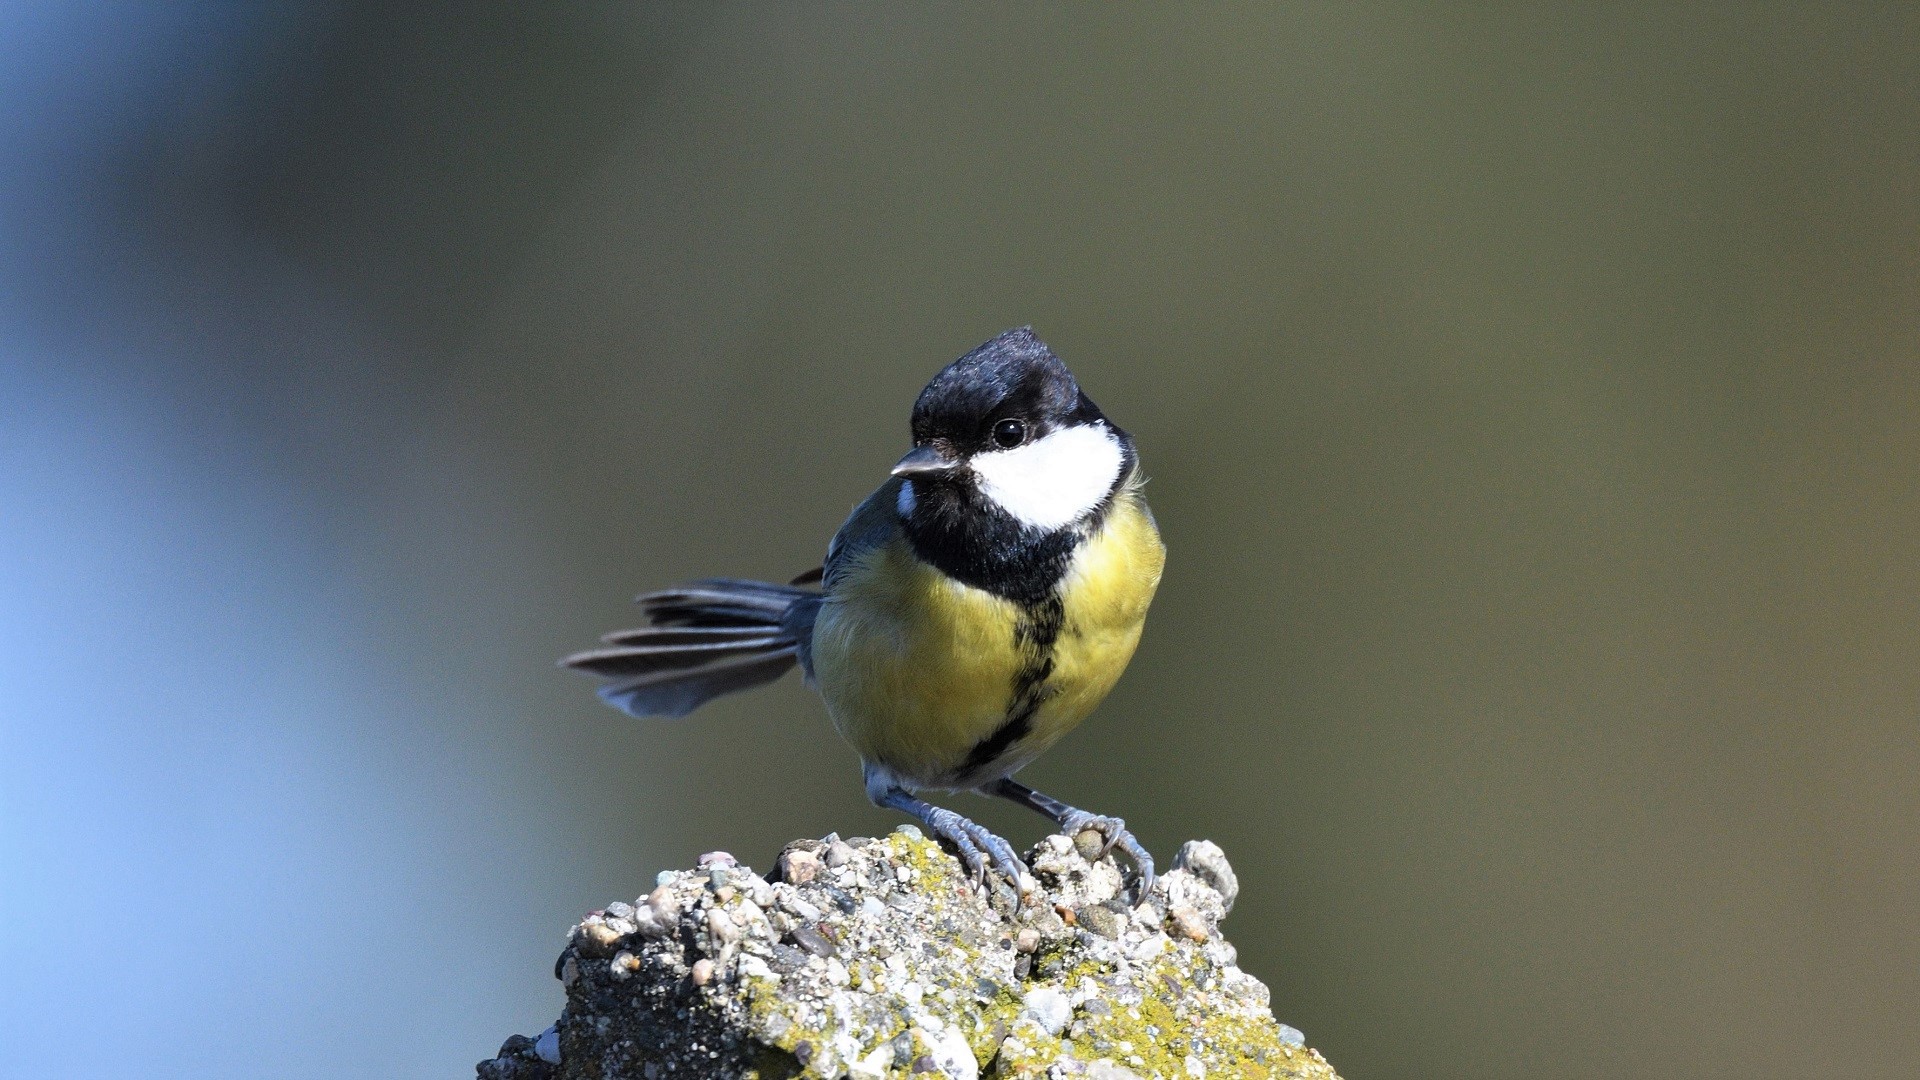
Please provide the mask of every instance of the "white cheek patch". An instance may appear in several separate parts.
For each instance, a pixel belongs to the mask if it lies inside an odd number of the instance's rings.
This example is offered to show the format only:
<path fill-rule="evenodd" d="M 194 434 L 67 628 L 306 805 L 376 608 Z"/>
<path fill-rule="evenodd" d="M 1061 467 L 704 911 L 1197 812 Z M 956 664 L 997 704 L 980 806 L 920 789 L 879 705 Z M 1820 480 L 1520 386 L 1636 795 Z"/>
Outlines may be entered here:
<path fill-rule="evenodd" d="M 1059 429 L 1036 441 L 1014 449 L 977 454 L 969 461 L 980 491 L 1016 519 L 1031 527 L 1050 531 L 1072 523 L 1099 505 L 1111 490 L 1124 462 L 1123 447 L 1104 424 L 1090 424 Z"/>

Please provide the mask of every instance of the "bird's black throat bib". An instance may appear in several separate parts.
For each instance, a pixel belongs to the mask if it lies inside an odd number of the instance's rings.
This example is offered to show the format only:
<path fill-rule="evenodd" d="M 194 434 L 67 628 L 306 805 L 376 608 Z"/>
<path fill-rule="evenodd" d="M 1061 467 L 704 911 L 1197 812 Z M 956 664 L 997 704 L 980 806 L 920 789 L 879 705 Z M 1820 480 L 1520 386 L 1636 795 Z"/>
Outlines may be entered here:
<path fill-rule="evenodd" d="M 1070 526 L 1047 532 L 1026 526 L 967 487 L 957 484 L 931 484 L 916 489 L 916 510 L 902 522 L 903 530 L 918 557 L 956 580 L 1031 609 L 1057 599 L 1057 588 L 1078 548 L 1091 531 L 1083 526 Z"/>

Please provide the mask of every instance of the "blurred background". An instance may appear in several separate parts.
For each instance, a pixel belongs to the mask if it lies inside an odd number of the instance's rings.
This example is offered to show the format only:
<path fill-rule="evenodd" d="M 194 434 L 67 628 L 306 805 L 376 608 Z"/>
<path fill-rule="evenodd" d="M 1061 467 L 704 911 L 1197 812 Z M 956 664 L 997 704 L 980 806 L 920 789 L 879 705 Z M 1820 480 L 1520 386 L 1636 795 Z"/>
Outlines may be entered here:
<path fill-rule="evenodd" d="M 1920 1049 L 1920 8 L 1847 3 L 1527 12 L 1399 2 L 1220 9 L 844 7 L 307 3 L 102 3 L 6 4 L 0 75 L 0 985 L 8 1077 L 454 1077 L 560 1009 L 551 963 L 574 919 L 715 848 L 763 869 L 787 838 L 887 831 L 814 698 L 794 679 L 669 725 L 624 719 L 552 660 L 634 620 L 632 593 L 713 572 L 783 579 L 816 563 L 832 530 L 904 449 L 910 400 L 940 365 L 1008 326 L 1032 323 L 1141 445 L 1172 560 L 1139 657 L 1103 711 L 1024 776 L 1072 802 L 1124 816 L 1163 859 L 1190 837 L 1219 840 L 1246 886 L 1228 929 L 1276 1007 L 1349 1077 L 1915 1076 Z M 956 797 L 1024 846 L 1044 831 L 1031 815 Z"/>

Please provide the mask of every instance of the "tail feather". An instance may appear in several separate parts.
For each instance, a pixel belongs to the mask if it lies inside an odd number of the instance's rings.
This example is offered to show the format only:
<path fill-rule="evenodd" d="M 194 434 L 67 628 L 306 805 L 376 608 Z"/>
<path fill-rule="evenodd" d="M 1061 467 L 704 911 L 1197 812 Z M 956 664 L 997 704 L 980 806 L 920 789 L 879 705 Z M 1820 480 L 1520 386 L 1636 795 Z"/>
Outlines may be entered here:
<path fill-rule="evenodd" d="M 606 647 L 569 655 L 561 664 L 611 679 L 599 692 L 603 700 L 637 717 L 680 717 L 716 696 L 772 682 L 794 665 L 803 646 L 789 617 L 792 608 L 820 596 L 814 590 L 739 579 L 708 579 L 639 596 L 650 626 L 606 635 Z"/>
<path fill-rule="evenodd" d="M 602 636 L 602 642 L 608 645 L 664 645 L 671 644 L 700 645 L 763 636 L 768 632 L 763 625 L 736 627 L 647 627 L 617 631 Z"/>
<path fill-rule="evenodd" d="M 762 582 L 734 579 L 707 579 L 684 586 L 645 594 L 637 598 L 654 626 L 719 627 L 751 627 L 779 621 L 796 597 L 807 595 L 812 591 Z"/>
<path fill-rule="evenodd" d="M 773 682 L 794 665 L 796 647 L 791 644 L 777 652 L 742 656 L 689 670 L 655 672 L 614 681 L 602 687 L 598 693 L 602 700 L 637 717 L 680 718 L 716 696 Z"/>
<path fill-rule="evenodd" d="M 683 670 L 740 653 L 761 654 L 793 647 L 792 640 L 762 630 L 757 635 L 726 641 L 698 644 L 630 644 L 578 653 L 565 659 L 566 666 L 604 676 L 621 677 L 663 670 Z"/>

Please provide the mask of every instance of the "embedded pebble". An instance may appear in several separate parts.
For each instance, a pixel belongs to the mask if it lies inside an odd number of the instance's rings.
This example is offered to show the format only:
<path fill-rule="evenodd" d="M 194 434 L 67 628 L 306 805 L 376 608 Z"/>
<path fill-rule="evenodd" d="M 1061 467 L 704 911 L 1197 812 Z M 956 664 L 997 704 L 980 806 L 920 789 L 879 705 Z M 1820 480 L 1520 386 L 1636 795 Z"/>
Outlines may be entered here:
<path fill-rule="evenodd" d="M 671 927 L 677 920 L 681 906 L 667 885 L 663 884 L 650 893 L 646 901 L 646 908 L 650 911 L 657 926 L 664 928 Z"/>
<path fill-rule="evenodd" d="M 852 846 L 844 842 L 836 841 L 828 846 L 825 862 L 828 867 L 838 869 L 848 864 L 854 856 L 854 850 Z"/>
<path fill-rule="evenodd" d="M 1209 936 L 1209 930 L 1204 920 L 1194 908 L 1187 906 L 1176 906 L 1168 909 L 1167 917 L 1169 925 L 1174 932 L 1194 942 L 1205 942 Z"/>
<path fill-rule="evenodd" d="M 1278 1038 L 1283 1045 L 1296 1048 L 1304 1047 L 1306 1042 L 1304 1034 L 1298 1029 L 1283 1023 L 1278 1025 Z"/>
<path fill-rule="evenodd" d="M 1044 986 L 1026 992 L 1022 1005 L 1022 1015 L 1031 1018 L 1050 1036 L 1057 1036 L 1066 1026 L 1072 1015 L 1072 1006 L 1066 994 L 1056 987 Z"/>
<path fill-rule="evenodd" d="M 1184 843 L 1177 853 L 1172 865 L 1174 869 L 1184 869 L 1209 885 L 1220 896 L 1223 910 L 1230 913 L 1239 891 L 1238 879 L 1221 849 L 1211 841 L 1197 840 Z"/>
<path fill-rule="evenodd" d="M 707 920 L 709 931 L 714 941 L 724 947 L 738 941 L 742 935 L 740 929 L 722 909 L 715 907 L 708 911 Z"/>
<path fill-rule="evenodd" d="M 826 957 L 834 955 L 837 950 L 833 942 L 813 926 L 802 926 L 796 928 L 790 935 L 799 946 L 815 956 Z"/>
<path fill-rule="evenodd" d="M 816 853 L 803 849 L 791 848 L 781 854 L 779 863 L 781 879 L 785 882 L 797 885 L 803 885 L 814 881 L 821 871 L 822 864 Z"/>
<path fill-rule="evenodd" d="M 558 1065 L 561 1061 L 558 1028 L 549 1026 L 534 1042 L 533 1052 L 539 1059 L 553 1065 Z"/>
<path fill-rule="evenodd" d="M 704 987 L 712 981 L 716 970 L 715 965 L 711 959 L 703 958 L 693 963 L 690 974 L 693 985 Z"/>
<path fill-rule="evenodd" d="M 1106 838 L 1099 830 L 1088 828 L 1080 831 L 1072 839 L 1073 848 L 1080 857 L 1089 862 L 1097 860 L 1106 844 Z"/>
<path fill-rule="evenodd" d="M 1076 913 L 1079 923 L 1101 936 L 1111 939 L 1119 939 L 1121 932 L 1121 919 L 1116 913 L 1103 906 L 1095 906 L 1082 909 Z"/>
<path fill-rule="evenodd" d="M 577 940 L 592 954 L 605 954 L 621 941 L 623 935 L 601 918 L 590 918 L 580 924 Z"/>

